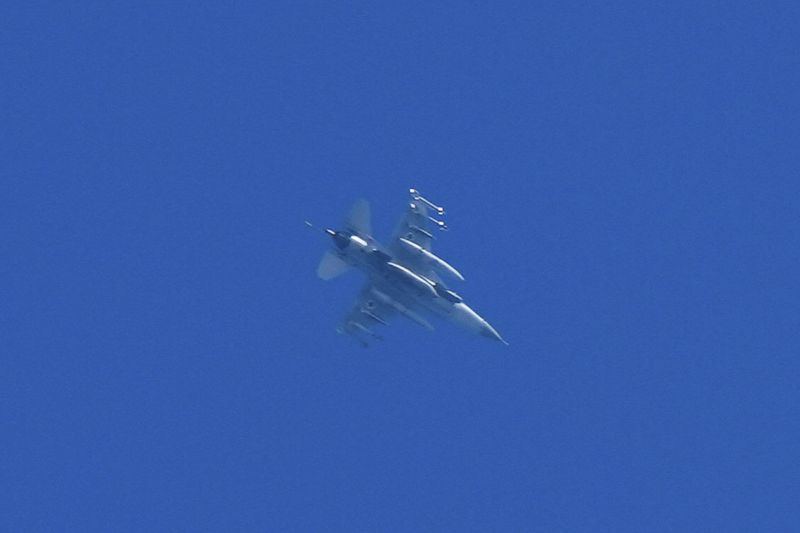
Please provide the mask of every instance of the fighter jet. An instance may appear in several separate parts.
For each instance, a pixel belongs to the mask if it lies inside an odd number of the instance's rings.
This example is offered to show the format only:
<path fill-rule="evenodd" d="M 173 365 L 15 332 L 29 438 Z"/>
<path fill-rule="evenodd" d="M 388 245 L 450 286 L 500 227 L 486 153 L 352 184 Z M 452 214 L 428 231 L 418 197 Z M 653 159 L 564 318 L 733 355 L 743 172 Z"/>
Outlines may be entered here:
<path fill-rule="evenodd" d="M 508 344 L 489 323 L 468 306 L 461 297 L 443 282 L 441 274 L 464 281 L 462 274 L 447 262 L 432 252 L 433 230 L 448 230 L 445 222 L 430 215 L 432 211 L 441 218 L 446 211 L 422 196 L 417 190 L 412 187 L 405 214 L 399 222 L 388 246 L 381 245 L 372 235 L 369 203 L 361 198 L 353 205 L 341 229 L 324 229 L 332 240 L 332 248 L 324 254 L 317 269 L 318 277 L 328 281 L 354 268 L 365 274 L 366 281 L 351 309 L 337 328 L 338 333 L 351 335 L 366 347 L 370 341 L 383 338 L 373 329 L 386 324 L 396 315 L 401 315 L 428 330 L 434 330 L 426 315 L 433 315 L 441 317 L 482 336 Z"/>

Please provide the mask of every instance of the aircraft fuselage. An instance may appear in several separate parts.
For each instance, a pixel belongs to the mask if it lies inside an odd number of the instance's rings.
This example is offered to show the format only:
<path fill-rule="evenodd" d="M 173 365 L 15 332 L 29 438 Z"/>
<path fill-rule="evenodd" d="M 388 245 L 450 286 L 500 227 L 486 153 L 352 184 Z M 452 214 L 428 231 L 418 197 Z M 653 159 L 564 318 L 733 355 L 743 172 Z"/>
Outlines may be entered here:
<path fill-rule="evenodd" d="M 400 258 L 391 256 L 387 249 L 371 237 L 359 235 L 349 231 L 337 231 L 327 228 L 326 232 L 331 237 L 341 259 L 364 273 L 379 288 L 372 291 L 375 299 L 391 306 L 407 317 L 425 327 L 430 328 L 430 324 L 421 316 L 411 309 L 416 304 L 441 317 L 469 330 L 495 340 L 505 342 L 491 325 L 464 302 L 462 298 L 441 283 L 415 271 Z M 458 273 L 451 267 L 440 260 L 449 268 Z"/>

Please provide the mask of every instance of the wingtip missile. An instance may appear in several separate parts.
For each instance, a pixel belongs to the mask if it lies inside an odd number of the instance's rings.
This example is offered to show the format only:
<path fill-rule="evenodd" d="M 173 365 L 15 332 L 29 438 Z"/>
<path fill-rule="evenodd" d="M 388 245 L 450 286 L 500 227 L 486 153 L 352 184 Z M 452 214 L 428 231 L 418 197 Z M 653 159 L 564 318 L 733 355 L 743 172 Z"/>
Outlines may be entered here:
<path fill-rule="evenodd" d="M 411 188 L 409 192 L 413 200 L 421 202 L 425 204 L 432 209 L 436 211 L 438 215 L 443 216 L 445 215 L 445 211 L 444 207 L 439 206 L 422 196 L 417 189 Z"/>
<path fill-rule="evenodd" d="M 436 225 L 437 225 L 440 230 L 443 231 L 449 230 L 447 224 L 443 221 L 441 221 L 432 217 L 428 217 L 428 219 Z"/>

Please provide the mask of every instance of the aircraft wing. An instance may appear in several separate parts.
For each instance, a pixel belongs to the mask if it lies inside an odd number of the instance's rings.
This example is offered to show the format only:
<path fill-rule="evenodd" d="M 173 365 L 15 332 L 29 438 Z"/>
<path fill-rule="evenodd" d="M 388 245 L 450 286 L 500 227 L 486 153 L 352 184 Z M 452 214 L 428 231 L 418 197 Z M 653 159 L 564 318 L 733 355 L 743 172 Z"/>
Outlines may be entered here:
<path fill-rule="evenodd" d="M 392 251 L 401 252 L 407 249 L 400 241 L 401 238 L 405 239 L 414 243 L 426 250 L 431 251 L 433 238 L 432 228 L 433 225 L 429 218 L 429 209 L 424 203 L 411 201 L 406 207 L 406 211 L 396 227 L 390 244 Z"/>
<path fill-rule="evenodd" d="M 394 256 L 398 257 L 413 270 L 429 278 L 435 273 L 432 268 L 421 253 L 432 251 L 433 232 L 437 229 L 446 229 L 444 222 L 436 222 L 431 216 L 431 210 L 429 206 L 433 205 L 419 195 L 418 191 L 410 189 L 411 198 L 406 207 L 406 211 L 398 223 L 389 245 L 390 250 Z M 443 208 L 437 208 L 443 214 Z"/>
<path fill-rule="evenodd" d="M 380 340 L 382 337 L 374 331 L 376 327 L 387 325 L 397 312 L 395 308 L 375 296 L 373 283 L 368 281 L 360 292 L 350 310 L 336 330 L 340 332 L 352 335 L 361 341 L 366 346 L 368 340 L 375 339 Z"/>
<path fill-rule="evenodd" d="M 397 225 L 389 246 L 393 256 L 397 257 L 414 271 L 434 281 L 439 281 L 435 268 L 463 281 L 463 275 L 445 261 L 432 253 L 433 231 L 448 229 L 443 221 L 434 218 L 430 215 L 433 211 L 441 217 L 444 213 L 444 208 L 437 206 L 421 196 L 415 189 L 411 189 L 411 200 L 407 205 L 405 213 Z"/>

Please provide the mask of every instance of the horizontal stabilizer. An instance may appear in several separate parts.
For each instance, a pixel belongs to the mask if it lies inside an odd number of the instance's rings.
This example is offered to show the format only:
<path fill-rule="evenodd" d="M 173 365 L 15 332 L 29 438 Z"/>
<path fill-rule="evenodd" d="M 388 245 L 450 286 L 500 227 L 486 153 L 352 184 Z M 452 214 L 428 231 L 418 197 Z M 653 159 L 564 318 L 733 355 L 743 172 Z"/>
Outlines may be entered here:
<path fill-rule="evenodd" d="M 329 280 L 342 274 L 350 269 L 350 265 L 342 259 L 333 251 L 327 251 L 322 258 L 317 269 L 317 275 L 324 280 Z"/>

